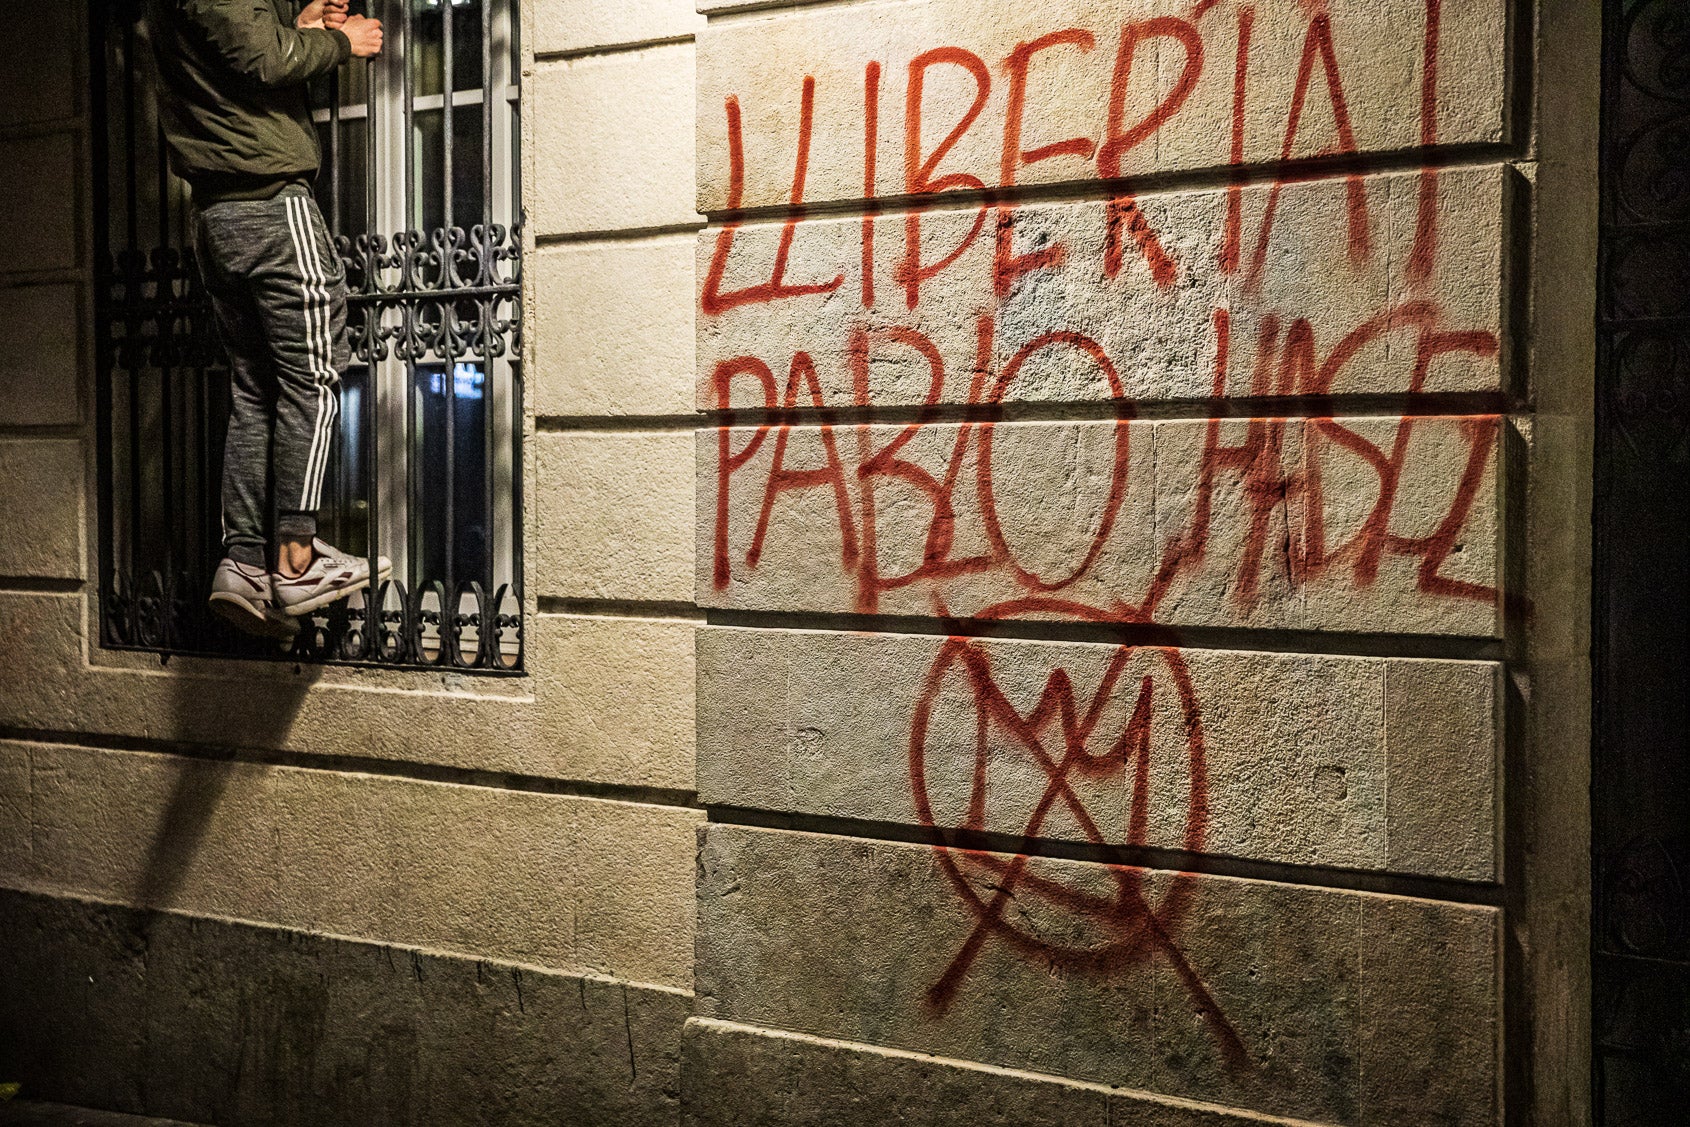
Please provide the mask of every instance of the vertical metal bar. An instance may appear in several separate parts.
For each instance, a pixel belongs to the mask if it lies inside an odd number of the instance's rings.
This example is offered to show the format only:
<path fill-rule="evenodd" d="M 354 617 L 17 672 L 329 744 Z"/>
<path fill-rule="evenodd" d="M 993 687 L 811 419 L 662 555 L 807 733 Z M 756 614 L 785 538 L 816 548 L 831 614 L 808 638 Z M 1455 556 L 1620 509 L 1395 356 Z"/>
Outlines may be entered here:
<path fill-rule="evenodd" d="M 496 546 L 498 534 L 496 417 L 498 383 L 496 379 L 491 340 L 491 327 L 499 306 L 496 297 L 481 301 L 483 398 L 484 550 L 483 581 L 489 599 L 496 591 Z M 493 41 L 493 0 L 478 0 L 481 9 L 482 213 L 479 282 L 485 285 L 492 284 L 493 212 L 492 178 L 494 77 L 492 63 Z M 493 635 L 492 607 L 482 606 L 482 636 L 489 638 Z M 490 649 L 484 648 L 492 660 L 496 660 Z"/>
<path fill-rule="evenodd" d="M 366 595 L 366 655 L 374 659 L 380 656 L 382 598 L 379 575 L 381 528 L 380 466 L 381 454 L 379 401 L 381 384 L 379 366 L 375 358 L 382 311 L 374 295 L 381 286 L 380 270 L 373 250 L 366 254 L 364 292 L 370 299 L 359 310 L 364 320 L 366 349 L 365 383 L 361 406 L 365 456 L 367 556 L 372 579 Z M 365 130 L 365 212 L 364 235 L 370 247 L 381 232 L 378 202 L 379 152 L 377 133 L 377 68 L 386 65 L 374 60 L 365 64 L 366 105 Z"/>
<path fill-rule="evenodd" d="M 444 580 L 449 604 L 455 598 L 457 529 L 456 484 L 456 384 L 458 357 L 456 348 L 457 306 L 447 297 L 441 304 L 445 368 L 444 387 L 446 395 L 444 481 L 445 505 L 445 551 Z M 445 238 L 440 274 L 441 290 L 449 289 L 454 270 L 450 234 L 455 225 L 453 186 L 454 128 L 454 14 L 451 0 L 441 0 L 442 44 L 442 223 Z"/>
<path fill-rule="evenodd" d="M 457 510 L 455 493 L 456 481 L 455 462 L 457 457 L 455 416 L 457 403 L 455 390 L 458 361 L 449 345 L 445 366 L 444 384 L 446 397 L 445 425 L 444 492 L 445 508 L 444 525 L 445 539 L 443 580 L 450 599 L 457 583 L 456 550 L 457 540 L 456 531 Z M 455 321 L 455 305 L 443 303 L 443 317 L 449 321 Z"/>
<path fill-rule="evenodd" d="M 198 550 L 195 557 L 203 568 L 210 568 L 212 560 L 220 553 L 216 550 L 213 530 L 221 507 L 221 498 L 213 496 L 211 485 L 211 471 L 214 447 L 211 421 L 213 417 L 209 369 L 203 366 L 196 367 L 198 425 L 196 429 L 199 449 L 197 484 L 197 511 L 202 515 L 198 527 Z"/>
<path fill-rule="evenodd" d="M 329 73 L 328 82 L 330 201 L 328 217 L 333 252 L 338 254 L 338 240 L 342 233 L 341 164 L 341 71 L 338 69 Z M 345 505 L 347 498 L 345 444 L 343 436 L 341 446 L 342 456 L 335 458 L 336 478 L 333 509 L 334 534 L 338 539 L 350 530 Z M 342 422 L 342 435 L 349 422 Z M 344 379 L 337 394 L 343 394 Z M 348 319 L 352 312 L 348 308 Z"/>
<path fill-rule="evenodd" d="M 170 198 L 170 177 L 166 155 L 166 141 L 161 121 L 156 127 L 156 162 L 159 224 L 158 233 L 158 247 L 163 250 L 171 249 Z"/>
<path fill-rule="evenodd" d="M 454 137 L 454 18 L 452 0 L 441 0 L 442 40 L 442 134 L 443 200 L 442 225 L 448 232 L 454 225 L 453 167 L 454 155 L 453 145 Z"/>
<path fill-rule="evenodd" d="M 495 96 L 502 96 L 503 91 L 496 86 L 493 58 L 494 34 L 493 8 L 496 0 L 478 0 L 481 7 L 481 98 L 482 120 L 482 220 L 486 236 L 490 241 L 492 220 L 494 212 L 493 185 L 493 105 Z M 483 246 L 483 267 L 482 274 L 484 281 L 491 282 L 491 273 L 486 268 L 490 260 L 486 256 L 491 241 Z"/>
<path fill-rule="evenodd" d="M 126 228 L 128 248 L 132 251 L 138 249 L 140 242 L 138 223 L 137 137 L 135 95 L 135 56 L 136 39 L 134 22 L 126 20 L 124 32 L 125 126 L 125 170 Z"/>
<path fill-rule="evenodd" d="M 413 73 L 416 61 L 410 57 L 411 33 L 413 20 L 412 5 L 415 0 L 399 0 L 401 7 L 401 48 L 398 66 L 401 72 L 401 104 L 403 131 L 401 167 L 405 170 L 404 190 L 405 228 L 423 226 L 414 211 L 415 201 L 415 172 L 413 165 L 414 136 L 413 131 Z"/>
<path fill-rule="evenodd" d="M 175 574 L 178 558 L 178 523 L 176 517 L 176 491 L 174 445 L 180 430 L 175 417 L 174 368 L 172 363 L 178 334 L 177 286 L 173 268 L 170 214 L 170 180 L 163 127 L 161 122 L 156 129 L 158 240 L 155 302 L 161 354 L 158 369 L 161 432 L 158 442 L 161 461 L 161 504 L 164 528 L 165 572 L 167 577 Z M 167 641 L 176 640 L 167 632 Z"/>
<path fill-rule="evenodd" d="M 95 357 L 96 465 L 98 477 L 98 542 L 100 639 L 104 645 L 118 640 L 112 628 L 112 603 L 114 596 L 115 541 L 113 483 L 112 386 L 114 359 L 111 337 L 110 185 L 109 88 L 107 69 L 109 65 L 108 20 L 112 17 L 108 5 L 96 4 L 85 9 L 88 21 L 90 80 L 90 155 L 94 171 L 92 242 L 95 284 L 92 299 L 94 318 Z"/>
<path fill-rule="evenodd" d="M 329 220 L 331 233 L 338 238 L 342 233 L 342 179 L 341 156 L 341 76 L 338 70 L 329 75 L 329 150 L 331 203 Z"/>
<path fill-rule="evenodd" d="M 508 2 L 501 4 L 501 25 L 508 30 L 508 49 L 501 68 L 505 81 L 499 83 L 501 128 L 509 131 L 507 156 L 510 161 L 509 175 L 501 179 L 498 189 L 507 204 L 503 210 L 512 230 L 512 249 L 520 255 L 525 219 L 521 202 L 521 163 L 519 122 L 506 86 L 520 84 L 521 64 L 521 21 Z M 519 351 L 508 361 L 511 378 L 511 570 L 516 613 L 520 623 L 525 611 L 525 451 L 525 391 L 523 358 Z M 519 627 L 518 669 L 525 663 L 526 626 Z M 511 316 L 521 318 L 523 294 L 521 285 L 517 286 Z M 520 279 L 520 268 L 513 268 Z"/>
<path fill-rule="evenodd" d="M 128 438 L 130 497 L 128 556 L 132 588 L 139 585 L 143 514 L 141 467 L 138 438 L 140 433 L 140 386 L 141 358 L 134 342 L 139 334 L 142 293 L 138 292 L 145 282 L 144 256 L 140 250 L 136 105 L 137 91 L 135 56 L 136 35 L 134 23 L 126 20 L 124 59 L 125 176 L 127 245 L 124 252 L 125 266 L 126 341 L 132 366 L 129 371 Z"/>
<path fill-rule="evenodd" d="M 524 459 L 525 395 L 521 357 L 511 361 L 512 461 L 511 489 L 512 497 L 512 588 L 514 599 L 514 612 L 520 620 L 525 613 L 524 504 L 525 464 Z M 519 634 L 521 644 L 518 654 L 518 665 L 522 662 L 525 649 L 526 627 Z M 520 305 L 522 298 L 520 290 L 514 300 Z"/>
<path fill-rule="evenodd" d="M 400 167 L 403 171 L 403 228 L 408 232 L 423 226 L 416 211 L 416 186 L 413 77 L 414 63 L 412 56 L 413 0 L 401 0 L 401 48 L 399 68 L 401 72 L 401 122 L 402 134 Z M 406 442 L 411 442 L 413 433 L 409 418 L 417 395 L 414 351 L 409 347 L 415 336 L 414 306 L 408 299 L 401 299 L 400 308 L 403 342 L 406 353 L 404 360 L 404 390 L 401 400 L 401 432 Z M 408 518 L 421 515 L 421 499 L 416 470 L 417 459 L 407 457 L 405 471 Z M 414 544 L 419 521 L 407 520 L 406 540 Z M 411 271 L 408 266 L 402 272 L 402 279 L 410 279 Z M 413 573 L 413 585 L 420 587 L 419 576 Z"/>

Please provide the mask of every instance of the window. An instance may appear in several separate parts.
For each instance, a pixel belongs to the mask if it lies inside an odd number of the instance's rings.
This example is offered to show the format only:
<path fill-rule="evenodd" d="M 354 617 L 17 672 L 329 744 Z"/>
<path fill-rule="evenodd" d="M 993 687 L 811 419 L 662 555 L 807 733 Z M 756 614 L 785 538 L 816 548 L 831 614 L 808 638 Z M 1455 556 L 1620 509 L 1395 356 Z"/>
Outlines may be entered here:
<path fill-rule="evenodd" d="M 326 477 L 322 533 L 348 552 L 393 560 L 392 581 L 312 617 L 287 659 L 519 672 L 522 646 L 519 88 L 516 0 L 354 0 L 353 11 L 383 19 L 387 48 L 374 62 L 352 62 L 312 90 L 324 160 L 315 191 L 347 269 L 353 361 L 341 382 L 341 434 Z M 272 649 L 233 633 L 205 611 L 204 594 L 220 554 L 219 466 L 228 399 L 227 374 L 195 273 L 187 189 L 165 169 L 144 27 L 135 3 L 94 4 L 96 129 L 96 246 L 102 644 L 111 647 L 175 653 L 278 656 Z"/>

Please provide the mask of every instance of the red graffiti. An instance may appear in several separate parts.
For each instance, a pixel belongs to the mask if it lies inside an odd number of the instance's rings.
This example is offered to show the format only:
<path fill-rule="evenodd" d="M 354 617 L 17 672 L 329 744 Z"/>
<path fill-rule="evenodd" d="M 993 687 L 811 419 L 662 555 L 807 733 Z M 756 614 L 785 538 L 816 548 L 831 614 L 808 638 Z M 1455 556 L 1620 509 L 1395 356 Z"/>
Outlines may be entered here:
<path fill-rule="evenodd" d="M 1112 844 L 1076 788 L 1074 780 L 1120 780 L 1131 787 L 1126 841 L 1137 846 L 1147 842 L 1155 709 L 1157 691 L 1177 693 L 1187 795 L 1183 848 L 1202 851 L 1208 818 L 1207 770 L 1200 710 L 1187 666 L 1177 650 L 1120 648 L 1111 659 L 1089 701 L 1082 703 L 1066 670 L 1053 670 L 1035 706 L 1025 714 L 1017 710 L 994 679 L 989 650 L 979 642 L 955 638 L 946 640 L 918 699 L 912 726 L 910 768 L 916 811 L 924 825 L 937 826 L 928 785 L 927 744 L 930 718 L 953 673 L 960 673 L 976 724 L 972 784 L 958 828 L 980 831 L 988 828 L 987 778 L 995 733 L 1030 759 L 1047 782 L 1022 826 L 1026 839 L 1038 838 L 1052 812 L 1061 807 L 1093 844 Z M 1155 904 L 1147 891 L 1143 871 L 1129 866 L 1110 866 L 1108 894 L 1077 888 L 1034 872 L 1028 854 L 1005 855 L 936 846 L 943 870 L 977 924 L 926 997 L 936 1013 L 947 1011 L 988 938 L 997 938 L 1028 957 L 1056 967 L 1089 973 L 1114 973 L 1162 956 L 1173 968 L 1233 1065 L 1244 1063 L 1242 1040 L 1172 937 L 1192 902 L 1192 879 L 1175 873 Z M 1077 922 L 1084 938 L 1055 942 L 1012 920 L 1006 909 L 1025 898 Z M 1164 680 L 1147 673 L 1135 684 L 1126 674 L 1136 653 L 1152 654 L 1164 671 Z M 1134 700 L 1125 724 L 1103 727 L 1110 704 Z"/>
<path fill-rule="evenodd" d="M 1398 265 L 1408 294 L 1338 327 L 1261 306 L 1282 195 L 1296 161 L 1357 154 L 1355 96 L 1342 75 L 1339 29 L 1326 3 L 1307 3 L 1272 180 L 1254 233 L 1246 232 L 1244 171 L 1257 7 L 1198 0 L 1188 14 L 1127 22 L 1116 38 L 1069 26 L 1019 44 L 995 66 L 965 48 L 943 45 L 913 56 L 904 75 L 903 250 L 891 268 L 912 324 L 852 323 L 842 343 L 855 417 L 841 423 L 817 369 L 818 345 L 772 363 L 747 354 L 718 361 L 708 387 L 723 424 L 718 428 L 712 580 L 717 591 L 754 574 L 778 541 L 776 513 L 807 499 L 811 522 L 837 523 L 838 573 L 856 613 L 872 614 L 913 588 L 937 616 L 985 621 L 1031 617 L 1121 625 L 1164 625 L 1185 584 L 1202 569 L 1223 571 L 1227 604 L 1246 623 L 1273 592 L 1333 583 L 1357 592 L 1404 574 L 1422 596 L 1510 608 L 1499 587 L 1459 577 L 1459 561 L 1497 461 L 1502 422 L 1496 414 L 1378 419 L 1208 417 L 1176 495 L 1183 517 L 1131 528 L 1129 502 L 1148 493 L 1159 504 L 1158 481 L 1134 480 L 1137 421 L 1122 364 L 1096 336 L 1053 323 L 998 359 L 1001 303 L 1042 276 L 1092 267 L 1075 261 L 1082 239 L 1017 242 L 1017 194 L 1025 169 L 1048 160 L 1094 161 L 1104 228 L 1094 276 L 1104 281 L 1147 270 L 1157 300 L 1171 300 L 1197 265 L 1235 277 L 1243 302 L 1206 310 L 1215 356 L 1210 396 L 1329 401 L 1368 354 L 1413 357 L 1401 395 L 1422 396 L 1440 359 L 1494 364 L 1501 349 L 1495 332 L 1455 325 L 1431 287 L 1439 248 L 1439 170 L 1429 167 L 1419 176 L 1411 252 Z M 986 642 L 948 637 L 917 695 L 908 754 L 915 816 L 934 830 L 999 830 L 987 780 L 1005 748 L 1044 783 L 1015 828 L 1030 841 L 1061 815 L 1095 846 L 1149 846 L 1151 777 L 1157 749 L 1178 746 L 1177 762 L 1156 765 L 1187 780 L 1181 850 L 1204 852 L 1210 807 L 1201 702 L 1178 648 L 1121 646 L 1088 697 L 1065 669 L 1052 669 L 1031 709 L 1019 710 L 1002 687 Z M 938 861 L 975 925 L 925 998 L 933 1013 L 948 1012 L 990 941 L 1053 967 L 1107 976 L 1160 959 L 1177 975 L 1230 1064 L 1245 1062 L 1244 1043 L 1176 941 L 1198 886 L 1188 874 L 1171 874 L 1157 887 L 1132 865 L 1106 865 L 1107 892 L 1050 877 L 1029 857 L 942 846 Z M 1058 358 L 1090 379 L 1110 408 L 1107 463 L 1062 564 L 1012 535 L 1001 415 L 1031 371 Z M 1229 166 L 1217 240 L 1199 240 L 1201 264 L 1148 218 L 1131 186 L 1128 159 L 1180 117 L 1213 57 L 1199 24 L 1233 33 Z M 802 222 L 817 82 L 803 79 L 790 203 L 766 281 L 723 292 L 744 201 L 745 144 L 738 100 L 726 98 L 730 212 L 717 237 L 700 304 L 707 318 L 808 295 L 843 300 L 844 278 L 796 283 L 785 279 L 795 231 Z M 1114 66 L 1099 136 L 1071 136 L 1026 149 L 1040 107 L 1028 103 L 1032 79 L 1114 41 Z M 913 312 L 984 234 L 991 217 L 991 294 L 999 305 L 956 313 L 975 328 L 973 366 L 955 373 Z M 873 60 L 863 71 L 862 310 L 874 310 L 883 66 Z M 966 803 L 941 817 L 930 741 L 936 708 L 964 709 L 975 725 Z M 1328 236 L 1353 268 L 1383 255 L 1362 174 L 1344 170 L 1341 225 Z M 991 104 L 996 73 L 1008 78 L 996 184 L 948 167 Z M 1425 0 L 1419 144 L 1436 146 L 1441 0 Z M 926 377 L 913 419 L 876 427 L 873 378 L 883 367 Z M 935 195 L 963 191 L 975 214 L 954 245 L 924 248 L 921 231 Z M 1120 784 L 1130 795 L 1125 836 L 1101 824 L 1082 796 L 1082 783 Z M 939 123 L 923 119 L 930 74 L 973 88 Z M 1456 470 L 1439 491 L 1405 491 L 1431 446 Z M 1112 551 L 1137 537 L 1147 566 L 1128 590 Z M 1053 940 L 1025 924 L 1027 903 L 1061 918 L 1071 939 Z M 733 406 L 745 387 L 766 415 L 751 431 L 733 430 Z M 757 503 L 749 536 L 730 535 L 734 490 Z M 1136 66 L 1157 76 L 1153 106 L 1130 110 Z M 968 576 L 999 581 L 964 593 L 989 605 L 954 607 L 954 582 Z M 1329 111 L 1335 143 L 1310 153 L 1311 119 Z M 1155 740 L 1158 702 L 1180 718 L 1177 736 Z M 898 511 L 899 545 L 885 544 L 883 508 Z M 970 409 L 941 423 L 941 403 Z"/>
<path fill-rule="evenodd" d="M 1321 13 L 1311 21 L 1305 40 L 1280 155 L 1282 162 L 1290 160 L 1295 148 L 1316 60 L 1321 64 L 1340 141 L 1337 153 L 1355 153 L 1356 147 L 1350 113 L 1337 62 L 1329 17 Z M 1346 177 L 1349 196 L 1349 221 L 1348 240 L 1351 260 L 1357 262 L 1368 258 L 1372 246 L 1365 189 L 1360 174 L 1352 173 Z M 1271 190 L 1248 277 L 1253 285 L 1260 285 L 1283 183 L 1276 181 Z"/>
<path fill-rule="evenodd" d="M 1176 581 L 1208 563 L 1219 491 L 1230 481 L 1242 484 L 1241 514 L 1250 529 L 1236 552 L 1231 601 L 1245 618 L 1256 608 L 1274 520 L 1279 513 L 1297 518 L 1276 561 L 1293 588 L 1340 573 L 1359 590 L 1374 585 L 1384 559 L 1403 556 L 1416 562 L 1420 592 L 1497 603 L 1498 588 L 1445 578 L 1495 455 L 1501 419 L 1488 415 L 1450 419 L 1409 415 L 1394 421 L 1389 444 L 1335 418 L 1208 420 L 1186 527 L 1167 538 L 1149 585 L 1137 593 L 1121 591 L 1107 609 L 1124 621 L 1151 622 Z M 757 454 L 771 430 L 776 436 L 774 467 L 763 477 L 759 516 L 742 564 L 756 568 L 779 499 L 792 493 L 825 488 L 835 495 L 843 573 L 856 577 L 855 610 L 878 613 L 882 593 L 921 582 L 937 585 L 964 575 L 1002 573 L 1028 595 L 1061 591 L 1090 576 L 1113 534 L 1132 483 L 1132 407 L 1115 364 L 1097 340 L 1066 329 L 1035 336 L 995 372 L 989 360 L 996 322 L 983 316 L 969 403 L 990 407 L 1004 404 L 1026 364 L 1041 353 L 1058 350 L 1097 369 L 1118 418 L 1106 500 L 1073 571 L 1060 577 L 1037 574 L 1021 562 L 1004 531 L 994 454 L 999 423 L 960 422 L 942 473 L 903 455 L 919 433 L 936 424 L 920 417 L 877 446 L 875 427 L 856 424 L 856 465 L 846 465 L 808 353 L 794 355 L 785 398 L 777 398 L 776 380 L 764 362 L 746 356 L 717 366 L 716 401 L 725 411 L 734 379 L 756 378 L 769 411 L 791 410 L 804 387 L 818 420 L 802 430 L 819 438 L 826 462 L 822 468 L 792 471 L 784 466 L 795 422 L 763 425 L 735 453 L 727 427 L 720 431 L 714 573 L 717 589 L 726 588 L 735 565 L 728 539 L 729 503 L 735 476 Z M 1443 330 L 1434 306 L 1414 301 L 1387 309 L 1347 333 L 1322 356 L 1313 325 L 1299 317 L 1283 330 L 1274 316 L 1263 317 L 1256 336 L 1250 394 L 1327 398 L 1340 374 L 1368 344 L 1399 336 L 1416 357 L 1407 391 L 1419 393 L 1435 360 L 1456 353 L 1489 360 L 1498 352 L 1494 334 Z M 1413 438 L 1428 427 L 1458 430 L 1466 452 L 1465 468 L 1432 533 L 1404 533 L 1397 519 L 1403 478 L 1420 456 Z M 878 487 L 892 481 L 914 489 L 929 513 L 921 563 L 901 576 L 880 574 Z M 930 371 L 926 404 L 936 405 L 946 381 L 945 363 L 932 341 L 913 328 L 860 329 L 849 345 L 857 401 L 865 406 L 873 358 L 893 350 L 913 352 Z M 1341 545 L 1329 543 L 1326 482 L 1330 454 L 1341 451 L 1362 462 L 1379 491 L 1362 523 Z M 986 550 L 959 558 L 951 554 L 964 490 L 981 526 Z M 1221 398 L 1234 347 L 1230 311 L 1215 310 L 1215 398 Z M 1304 438 L 1301 459 L 1286 464 L 1286 432 L 1295 424 Z M 1228 442 L 1225 432 L 1241 427 L 1242 441 Z"/>
<path fill-rule="evenodd" d="M 1095 46 L 1095 36 L 1082 29 L 1065 29 L 1018 46 L 1005 61 L 1012 80 L 1005 120 L 999 187 L 1008 188 L 1016 185 L 1021 167 L 1060 156 L 1072 156 L 1090 160 L 1096 144 L 1088 138 L 1076 137 L 1046 145 L 1027 153 L 1022 147 L 1028 73 L 1034 56 L 1039 52 L 1064 45 L 1088 52 Z M 1029 254 L 1016 254 L 1013 249 L 1013 205 L 1003 204 L 998 208 L 994 265 L 994 288 L 999 299 L 1008 295 L 1021 276 L 1043 269 L 1058 267 L 1066 261 L 1066 247 L 1056 242 Z"/>
<path fill-rule="evenodd" d="M 700 304 L 707 314 L 719 315 L 739 306 L 813 294 L 832 292 L 843 284 L 843 275 L 825 283 L 793 285 L 785 281 L 786 266 L 797 227 L 803 218 L 804 189 L 808 166 L 813 117 L 815 81 L 807 77 L 803 82 L 797 159 L 793 175 L 789 217 L 785 225 L 768 282 L 727 293 L 721 292 L 721 285 L 739 223 L 731 222 L 720 231 Z M 730 210 L 738 211 L 743 201 L 744 169 L 743 140 L 738 100 L 730 97 L 726 103 L 729 131 L 730 159 Z"/>

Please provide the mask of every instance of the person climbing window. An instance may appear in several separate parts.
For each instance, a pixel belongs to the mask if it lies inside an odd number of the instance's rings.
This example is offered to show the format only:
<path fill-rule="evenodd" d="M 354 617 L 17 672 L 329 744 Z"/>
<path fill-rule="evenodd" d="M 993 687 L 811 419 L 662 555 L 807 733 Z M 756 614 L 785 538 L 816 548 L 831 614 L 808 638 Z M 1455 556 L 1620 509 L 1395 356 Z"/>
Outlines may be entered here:
<path fill-rule="evenodd" d="M 221 485 L 224 557 L 211 579 L 211 609 L 243 631 L 286 640 L 297 634 L 299 618 L 370 585 L 371 561 L 337 550 L 318 536 L 317 520 L 329 457 L 336 445 L 340 377 L 349 364 L 346 275 L 312 191 L 322 155 L 306 92 L 308 84 L 354 58 L 373 59 L 384 47 L 380 20 L 350 13 L 346 0 L 149 0 L 147 9 L 157 73 L 160 123 L 172 171 L 189 185 L 195 210 L 195 248 L 221 342 L 228 355 L 232 389 Z M 392 564 L 377 557 L 377 582 L 387 580 Z"/>
<path fill-rule="evenodd" d="M 249 0 L 236 6 L 201 0 L 104 0 L 92 8 L 91 116 L 93 233 L 100 646 L 153 653 L 519 674 L 523 671 L 522 370 L 521 44 L 517 0 L 334 0 L 318 7 Z M 228 186 L 173 155 L 172 137 L 217 152 L 245 136 L 218 132 L 233 97 L 287 99 L 286 130 L 304 158 L 259 187 L 294 199 L 279 206 L 303 236 L 295 256 L 292 228 L 274 227 L 283 267 L 322 285 L 327 322 L 300 321 L 294 338 L 311 375 L 310 341 L 326 342 L 334 383 L 300 380 L 305 458 L 291 483 L 283 466 L 254 481 L 256 519 L 223 521 L 225 459 L 243 454 L 235 417 L 245 355 L 217 329 L 224 283 L 192 199 Z M 308 481 L 316 495 L 315 536 L 366 563 L 315 596 L 353 592 L 292 616 L 279 603 L 281 535 L 304 513 L 300 495 Z M 167 72 L 189 45 L 222 58 L 203 28 L 184 37 L 182 18 L 244 10 L 270 29 L 244 65 L 264 71 L 269 50 L 283 76 L 244 75 L 206 101 L 203 75 Z M 262 565 L 271 578 L 271 603 L 260 620 L 248 599 L 263 599 L 259 576 L 242 590 L 234 541 L 241 527 L 260 527 Z M 380 53 L 358 59 L 339 42 L 367 16 L 383 35 Z M 300 96 L 309 104 L 316 151 L 298 131 Z M 232 588 L 213 604 L 206 597 L 219 570 Z M 303 71 L 317 73 L 302 86 L 264 87 Z M 224 617 L 265 633 L 257 638 L 225 623 Z M 273 645 L 298 622 L 292 645 Z M 339 421 L 322 427 L 325 403 Z M 338 311 L 344 276 L 344 336 Z M 308 185 L 318 209 L 298 194 Z"/>

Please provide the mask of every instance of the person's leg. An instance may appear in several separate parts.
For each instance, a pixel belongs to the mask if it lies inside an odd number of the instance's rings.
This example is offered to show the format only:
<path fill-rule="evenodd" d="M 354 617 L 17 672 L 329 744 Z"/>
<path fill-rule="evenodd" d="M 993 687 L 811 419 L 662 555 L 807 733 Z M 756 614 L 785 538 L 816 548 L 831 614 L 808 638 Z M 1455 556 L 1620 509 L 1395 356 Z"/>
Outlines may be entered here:
<path fill-rule="evenodd" d="M 231 378 L 231 407 L 226 436 L 222 477 L 223 545 L 226 556 L 246 566 L 269 569 L 268 539 L 270 456 L 276 397 L 276 381 L 258 312 L 237 271 L 242 265 L 238 249 L 219 236 L 221 208 L 213 206 L 210 218 L 201 215 L 198 226 L 199 265 L 220 339 L 228 359 Z"/>
<path fill-rule="evenodd" d="M 246 265 L 240 244 L 221 238 L 223 205 L 214 205 L 201 215 L 196 230 L 200 270 L 231 371 L 231 411 L 226 435 L 223 471 L 223 539 L 225 556 L 212 577 L 209 602 L 213 611 L 240 630 L 286 642 L 298 633 L 298 624 L 277 606 L 268 557 L 270 455 L 276 395 L 276 381 L 258 313 L 240 273 Z"/>
<path fill-rule="evenodd" d="M 273 482 L 277 505 L 275 597 L 288 615 L 298 616 L 323 607 L 370 583 L 369 561 L 349 557 L 316 539 L 316 519 L 328 466 L 337 445 L 339 375 L 349 363 L 345 274 L 314 200 L 301 188 L 288 188 L 273 201 L 274 237 L 254 242 L 262 251 L 247 274 L 278 382 L 272 450 Z M 379 578 L 385 579 L 391 568 L 378 558 Z"/>
<path fill-rule="evenodd" d="M 269 399 L 261 409 L 268 434 L 263 457 L 277 515 L 273 538 L 279 572 L 291 575 L 310 562 L 326 468 L 336 445 L 339 375 L 348 362 L 345 276 L 312 198 L 301 188 L 288 188 L 272 200 L 231 202 L 207 208 L 203 216 L 209 254 L 250 311 L 232 334 L 262 359 L 249 370 L 263 375 Z M 243 444 L 226 458 L 236 483 L 250 481 L 248 457 L 256 449 Z M 257 435 L 242 420 L 240 435 Z M 241 405 L 259 411 L 256 400 Z"/>
<path fill-rule="evenodd" d="M 277 571 L 295 576 L 310 565 L 327 467 L 337 445 L 339 375 L 349 363 L 345 274 L 314 199 L 301 189 L 287 189 L 274 202 L 286 232 L 286 241 L 276 240 L 272 257 L 250 276 L 278 377 L 274 440 L 274 484 L 277 500 Z"/>

